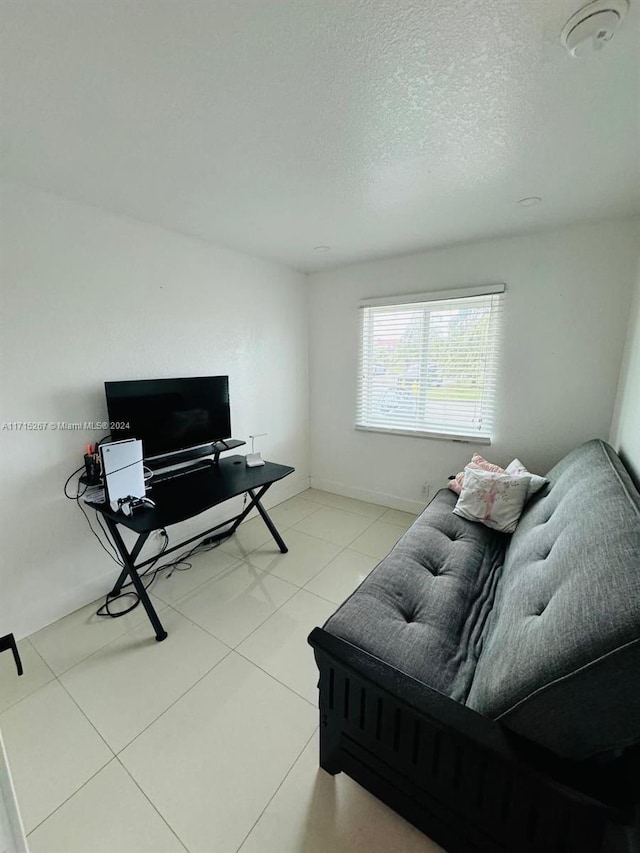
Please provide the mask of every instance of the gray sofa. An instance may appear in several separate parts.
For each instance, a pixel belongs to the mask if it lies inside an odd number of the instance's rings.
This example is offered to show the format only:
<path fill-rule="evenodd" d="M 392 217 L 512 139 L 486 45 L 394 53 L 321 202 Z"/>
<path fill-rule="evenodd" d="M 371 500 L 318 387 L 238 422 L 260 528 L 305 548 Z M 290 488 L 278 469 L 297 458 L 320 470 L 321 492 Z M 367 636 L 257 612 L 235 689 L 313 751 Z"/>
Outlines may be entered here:
<path fill-rule="evenodd" d="M 320 672 L 321 764 L 329 773 L 344 770 L 451 851 L 612 851 L 637 849 L 640 771 L 640 497 L 620 459 L 608 444 L 595 439 L 574 450 L 548 473 L 549 485 L 529 502 L 513 535 L 502 534 L 452 514 L 457 496 L 443 488 L 389 554 L 325 624 L 310 634 Z"/>

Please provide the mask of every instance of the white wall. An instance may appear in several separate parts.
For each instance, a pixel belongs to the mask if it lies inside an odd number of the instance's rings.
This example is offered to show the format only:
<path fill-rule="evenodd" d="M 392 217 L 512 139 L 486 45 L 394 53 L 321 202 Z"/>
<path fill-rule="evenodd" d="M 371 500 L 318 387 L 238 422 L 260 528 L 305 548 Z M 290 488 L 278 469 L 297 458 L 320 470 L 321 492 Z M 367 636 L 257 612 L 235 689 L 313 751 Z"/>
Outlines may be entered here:
<path fill-rule="evenodd" d="M 250 432 L 269 432 L 258 447 L 268 459 L 295 466 L 296 472 L 270 491 L 271 504 L 308 487 L 308 298 L 306 277 L 285 268 L 50 195 L 7 187 L 3 199 L 3 268 L 2 361 L 0 377 L 0 421 L 106 421 L 103 380 L 170 376 L 229 374 L 233 437 L 246 439 Z M 118 569 L 99 548 L 76 506 L 61 496 L 66 476 L 81 464 L 85 443 L 101 438 L 101 432 L 11 432 L 0 430 L 2 517 L 0 627 L 21 637 L 108 591 Z"/>
<path fill-rule="evenodd" d="M 634 219 L 483 242 L 340 268 L 310 276 L 311 462 L 311 485 L 401 508 L 416 509 L 426 502 L 421 497 L 421 485 L 428 480 L 431 494 L 446 483 L 447 476 L 460 470 L 475 450 L 504 465 L 517 455 L 532 471 L 545 472 L 573 446 L 596 435 L 608 438 L 635 272 L 640 222 Z M 493 282 L 506 282 L 502 356 L 493 447 L 354 431 L 358 331 L 357 304 L 364 297 L 421 292 Z"/>
<path fill-rule="evenodd" d="M 611 432 L 611 443 L 617 449 L 640 489 L 640 257 L 633 302 L 629 317 L 629 323 L 614 415 Z"/>

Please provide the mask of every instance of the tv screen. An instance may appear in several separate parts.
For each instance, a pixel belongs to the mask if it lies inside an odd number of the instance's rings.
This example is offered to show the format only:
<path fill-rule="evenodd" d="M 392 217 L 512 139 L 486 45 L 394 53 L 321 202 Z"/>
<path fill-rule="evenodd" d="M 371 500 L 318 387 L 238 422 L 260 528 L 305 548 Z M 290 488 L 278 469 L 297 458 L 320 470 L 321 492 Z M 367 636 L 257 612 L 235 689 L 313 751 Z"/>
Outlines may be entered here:
<path fill-rule="evenodd" d="M 112 440 L 135 438 L 142 440 L 144 457 L 148 458 L 208 444 L 231 437 L 228 376 L 104 382 Z"/>

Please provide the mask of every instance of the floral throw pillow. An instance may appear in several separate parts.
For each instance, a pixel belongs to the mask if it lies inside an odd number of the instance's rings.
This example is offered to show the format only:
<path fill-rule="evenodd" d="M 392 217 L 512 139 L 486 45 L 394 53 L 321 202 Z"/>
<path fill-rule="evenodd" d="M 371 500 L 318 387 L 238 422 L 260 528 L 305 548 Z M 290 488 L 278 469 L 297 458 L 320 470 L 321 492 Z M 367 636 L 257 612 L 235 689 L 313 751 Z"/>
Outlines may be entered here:
<path fill-rule="evenodd" d="M 489 462 L 480 455 L 476 453 L 467 467 L 473 468 L 475 470 L 484 470 L 496 473 L 504 473 L 506 469 Z M 459 495 L 461 494 L 464 478 L 464 470 L 453 479 L 448 482 L 448 487 L 455 493 Z"/>
<path fill-rule="evenodd" d="M 533 474 L 527 470 L 520 460 L 516 458 L 505 469 L 506 473 L 514 475 L 514 474 L 527 475 L 531 477 L 527 496 L 527 500 L 529 499 L 541 489 L 550 482 L 544 477 Z"/>
<path fill-rule="evenodd" d="M 495 530 L 510 533 L 515 530 L 527 498 L 531 476 L 519 474 L 514 475 L 476 469 L 466 466 L 464 473 L 464 480 L 462 490 L 453 512 L 457 515 L 471 521 L 478 521 Z"/>

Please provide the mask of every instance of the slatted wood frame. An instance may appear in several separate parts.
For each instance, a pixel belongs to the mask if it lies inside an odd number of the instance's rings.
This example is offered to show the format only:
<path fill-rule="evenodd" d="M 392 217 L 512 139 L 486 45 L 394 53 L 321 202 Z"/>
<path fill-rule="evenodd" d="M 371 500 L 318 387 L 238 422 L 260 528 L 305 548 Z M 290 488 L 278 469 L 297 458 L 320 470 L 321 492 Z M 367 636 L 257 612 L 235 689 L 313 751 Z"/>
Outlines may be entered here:
<path fill-rule="evenodd" d="M 638 849 L 638 814 L 640 767 L 638 748 L 630 749 L 604 766 L 567 762 L 514 735 L 503 726 L 454 701 L 317 627 L 309 637 L 319 669 L 320 767 L 332 774 L 343 771 L 452 853 L 614 853 Z"/>

